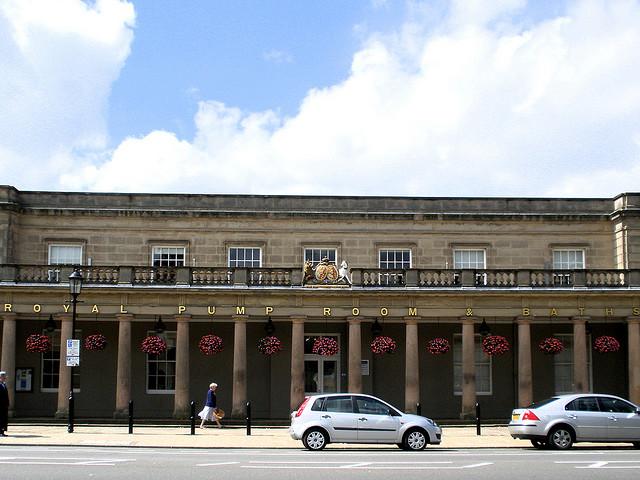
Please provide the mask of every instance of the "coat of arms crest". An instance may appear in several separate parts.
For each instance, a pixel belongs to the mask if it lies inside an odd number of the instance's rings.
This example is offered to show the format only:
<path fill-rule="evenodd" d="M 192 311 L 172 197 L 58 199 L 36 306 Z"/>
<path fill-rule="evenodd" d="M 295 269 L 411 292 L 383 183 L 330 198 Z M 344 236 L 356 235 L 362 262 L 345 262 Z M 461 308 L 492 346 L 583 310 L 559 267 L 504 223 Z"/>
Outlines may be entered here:
<path fill-rule="evenodd" d="M 335 264 L 329 261 L 326 256 L 314 267 L 310 260 L 305 261 L 303 268 L 303 285 L 351 285 L 351 281 L 349 275 L 349 270 L 347 262 L 343 260 L 339 270 Z"/>

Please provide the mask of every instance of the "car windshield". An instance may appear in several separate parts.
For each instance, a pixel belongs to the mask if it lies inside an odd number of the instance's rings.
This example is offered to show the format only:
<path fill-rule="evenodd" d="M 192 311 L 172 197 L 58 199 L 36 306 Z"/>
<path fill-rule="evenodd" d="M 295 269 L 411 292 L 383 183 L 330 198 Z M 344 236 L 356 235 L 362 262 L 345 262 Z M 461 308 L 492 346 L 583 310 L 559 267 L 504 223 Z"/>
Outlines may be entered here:
<path fill-rule="evenodd" d="M 547 399 L 535 402 L 526 407 L 529 408 L 538 408 L 545 405 L 557 400 L 558 400 L 558 397 L 552 397 Z"/>

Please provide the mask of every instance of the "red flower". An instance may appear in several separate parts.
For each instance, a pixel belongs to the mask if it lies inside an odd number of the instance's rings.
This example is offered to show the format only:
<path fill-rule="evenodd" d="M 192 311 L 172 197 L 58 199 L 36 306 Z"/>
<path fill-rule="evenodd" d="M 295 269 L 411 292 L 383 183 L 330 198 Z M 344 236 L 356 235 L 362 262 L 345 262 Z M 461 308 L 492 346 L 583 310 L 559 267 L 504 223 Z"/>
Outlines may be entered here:
<path fill-rule="evenodd" d="M 167 350 L 167 345 L 164 339 L 156 335 L 151 335 L 142 340 L 141 347 L 140 347 L 142 351 L 148 354 L 153 355 L 159 355 Z"/>
<path fill-rule="evenodd" d="M 510 350 L 510 345 L 506 338 L 502 336 L 498 335 L 488 335 L 483 339 L 482 346 L 484 353 L 490 356 L 498 356 L 504 354 Z"/>
<path fill-rule="evenodd" d="M 283 346 L 281 341 L 275 336 L 268 336 L 260 339 L 258 343 L 258 350 L 263 354 L 267 356 L 277 353 L 283 350 Z"/>
<path fill-rule="evenodd" d="M 377 355 L 381 355 L 387 353 L 392 353 L 396 350 L 397 346 L 396 342 L 390 337 L 386 336 L 377 336 L 372 340 L 370 347 L 372 352 Z"/>
<path fill-rule="evenodd" d="M 594 342 L 594 349 L 599 353 L 611 353 L 616 352 L 620 350 L 621 346 L 619 342 L 615 337 L 609 336 L 598 336 Z"/>
<path fill-rule="evenodd" d="M 332 356 L 337 354 L 339 350 L 338 343 L 334 338 L 330 337 L 318 337 L 315 341 L 312 348 L 312 352 L 319 355 L 324 356 Z"/>
<path fill-rule="evenodd" d="M 221 337 L 211 334 L 205 335 L 200 339 L 198 346 L 200 350 L 203 354 L 208 356 L 213 355 L 222 351 L 223 349 L 223 342 Z"/>
<path fill-rule="evenodd" d="M 540 350 L 546 354 L 556 354 L 561 352 L 564 350 L 564 346 L 563 342 L 559 339 L 555 337 L 547 337 L 540 342 L 538 346 L 539 350 Z"/>
<path fill-rule="evenodd" d="M 101 351 L 105 349 L 107 345 L 107 341 L 106 337 L 102 334 L 93 334 L 88 336 L 84 339 L 83 346 L 85 350 L 96 351 Z"/>
<path fill-rule="evenodd" d="M 32 334 L 27 337 L 26 342 L 26 350 L 31 353 L 44 353 L 50 351 L 52 347 L 52 343 L 50 338 L 46 335 L 40 334 Z"/>
<path fill-rule="evenodd" d="M 451 348 L 450 344 L 448 340 L 444 338 L 435 338 L 430 340 L 427 345 L 427 349 L 431 354 L 436 355 L 446 354 Z"/>

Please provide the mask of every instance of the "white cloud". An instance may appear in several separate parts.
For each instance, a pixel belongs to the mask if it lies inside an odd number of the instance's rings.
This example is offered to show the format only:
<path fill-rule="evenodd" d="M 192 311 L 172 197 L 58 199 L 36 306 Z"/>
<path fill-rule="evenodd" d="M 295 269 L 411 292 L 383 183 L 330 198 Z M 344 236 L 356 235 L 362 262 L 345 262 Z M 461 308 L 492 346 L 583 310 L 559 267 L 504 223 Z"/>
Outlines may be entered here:
<path fill-rule="evenodd" d="M 3 73 L 3 80 L 0 84 L 0 103 L 2 110 L 0 117 L 0 173 L 4 183 L 41 187 L 51 184 L 58 172 L 69 169 L 79 154 L 105 148 L 107 141 L 105 118 L 106 103 L 112 83 L 117 77 L 128 55 L 133 36 L 131 28 L 135 19 L 132 5 L 122 0 L 98 0 L 90 5 L 77 0 L 4 0 L 0 5 L 0 69 Z"/>
<path fill-rule="evenodd" d="M 181 140 L 172 132 L 157 131 L 140 138 L 128 138 L 105 158 L 87 160 L 79 174 L 62 176 L 60 185 L 65 188 L 114 191 L 168 191 L 398 195 L 553 195 L 600 196 L 638 189 L 640 177 L 640 45 L 640 4 L 634 0 L 589 0 L 572 2 L 562 16 L 520 26 L 525 5 L 520 0 L 501 0 L 482 13 L 479 2 L 454 1 L 443 24 L 427 33 L 413 17 L 393 35 L 371 37 L 353 57 L 351 72 L 342 83 L 308 92 L 295 116 L 286 119 L 273 112 L 244 112 L 214 101 L 202 101 L 194 121 L 198 133 L 193 141 Z"/>

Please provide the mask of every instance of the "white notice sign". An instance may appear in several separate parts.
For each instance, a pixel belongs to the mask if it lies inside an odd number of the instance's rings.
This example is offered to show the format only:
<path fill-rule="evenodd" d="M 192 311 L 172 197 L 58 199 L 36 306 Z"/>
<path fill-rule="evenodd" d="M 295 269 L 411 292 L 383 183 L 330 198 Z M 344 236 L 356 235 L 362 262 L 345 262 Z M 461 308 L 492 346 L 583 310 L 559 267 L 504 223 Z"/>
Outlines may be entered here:
<path fill-rule="evenodd" d="M 78 339 L 67 339 L 67 350 L 66 355 L 69 356 L 78 356 L 79 358 L 80 352 L 80 340 Z"/>
<path fill-rule="evenodd" d="M 71 367 L 79 366 L 80 361 L 80 357 L 78 356 L 67 356 L 66 359 L 66 366 Z"/>

